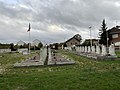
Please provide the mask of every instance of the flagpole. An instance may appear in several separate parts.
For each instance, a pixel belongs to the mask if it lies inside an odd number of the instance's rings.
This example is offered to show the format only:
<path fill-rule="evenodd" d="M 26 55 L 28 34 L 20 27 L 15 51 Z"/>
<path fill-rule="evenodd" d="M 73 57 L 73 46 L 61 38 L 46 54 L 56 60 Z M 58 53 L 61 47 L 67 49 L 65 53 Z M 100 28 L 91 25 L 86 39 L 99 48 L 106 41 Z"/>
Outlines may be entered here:
<path fill-rule="evenodd" d="M 30 30 L 29 32 L 29 55 L 30 53 Z"/>
<path fill-rule="evenodd" d="M 30 55 L 30 32 L 31 26 L 30 28 L 30 24 L 29 22 L 29 27 L 27 31 L 28 33 L 29 31 L 29 42 L 28 51 Z"/>

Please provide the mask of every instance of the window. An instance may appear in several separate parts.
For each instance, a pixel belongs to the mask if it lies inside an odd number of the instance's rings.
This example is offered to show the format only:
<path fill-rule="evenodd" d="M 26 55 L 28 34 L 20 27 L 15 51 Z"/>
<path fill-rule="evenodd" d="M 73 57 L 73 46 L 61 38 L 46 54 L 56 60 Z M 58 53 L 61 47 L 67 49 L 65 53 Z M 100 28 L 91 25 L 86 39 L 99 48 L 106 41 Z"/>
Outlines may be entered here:
<path fill-rule="evenodd" d="M 114 34 L 113 33 L 112 38 L 118 38 L 118 34 Z"/>

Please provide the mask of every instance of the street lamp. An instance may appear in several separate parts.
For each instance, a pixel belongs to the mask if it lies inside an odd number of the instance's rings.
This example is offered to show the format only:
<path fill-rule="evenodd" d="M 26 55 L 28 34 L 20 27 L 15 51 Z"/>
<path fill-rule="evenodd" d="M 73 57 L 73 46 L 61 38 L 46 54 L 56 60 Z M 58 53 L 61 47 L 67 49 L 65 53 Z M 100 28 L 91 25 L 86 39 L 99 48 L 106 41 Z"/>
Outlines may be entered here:
<path fill-rule="evenodd" d="M 92 42 L 91 33 L 91 29 L 92 27 L 91 26 L 89 27 L 90 31 L 90 41 L 91 51 L 92 49 Z"/>

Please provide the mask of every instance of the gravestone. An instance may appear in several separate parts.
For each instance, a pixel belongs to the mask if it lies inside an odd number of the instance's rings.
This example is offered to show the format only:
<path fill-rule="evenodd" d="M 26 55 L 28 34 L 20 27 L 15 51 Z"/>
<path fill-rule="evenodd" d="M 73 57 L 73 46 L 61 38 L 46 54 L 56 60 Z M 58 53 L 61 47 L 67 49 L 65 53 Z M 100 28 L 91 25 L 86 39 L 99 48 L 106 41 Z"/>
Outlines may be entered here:
<path fill-rule="evenodd" d="M 83 46 L 81 46 L 81 52 L 83 52 Z"/>
<path fill-rule="evenodd" d="M 62 44 L 62 49 L 64 49 L 64 46 Z"/>
<path fill-rule="evenodd" d="M 98 46 L 96 46 L 96 54 L 100 54 L 100 47 Z"/>
<path fill-rule="evenodd" d="M 92 52 L 91 51 L 91 49 L 89 45 L 88 47 L 88 53 Z"/>
<path fill-rule="evenodd" d="M 52 59 L 52 55 L 51 57 L 52 53 L 51 52 L 51 48 L 48 48 L 48 53 L 49 53 L 48 57 L 49 55 L 48 60 L 51 61 Z"/>
<path fill-rule="evenodd" d="M 81 52 L 82 48 L 81 50 L 81 45 L 79 48 L 79 52 Z"/>
<path fill-rule="evenodd" d="M 92 53 L 95 53 L 95 46 L 92 46 Z"/>
<path fill-rule="evenodd" d="M 78 53 L 79 51 L 79 49 L 77 45 L 75 48 Z"/>
<path fill-rule="evenodd" d="M 85 52 L 84 47 L 83 45 L 82 48 L 82 52 Z"/>
<path fill-rule="evenodd" d="M 115 48 L 113 44 L 111 44 L 109 48 L 109 54 L 113 56 L 116 56 L 115 52 Z"/>
<path fill-rule="evenodd" d="M 101 53 L 103 56 L 107 54 L 106 48 L 103 44 L 102 47 L 102 53 Z"/>
<path fill-rule="evenodd" d="M 85 52 L 87 52 L 87 46 L 85 46 Z"/>
<path fill-rule="evenodd" d="M 25 50 L 21 52 L 23 53 L 21 54 L 25 55 L 29 54 L 28 51 L 29 50 Z"/>

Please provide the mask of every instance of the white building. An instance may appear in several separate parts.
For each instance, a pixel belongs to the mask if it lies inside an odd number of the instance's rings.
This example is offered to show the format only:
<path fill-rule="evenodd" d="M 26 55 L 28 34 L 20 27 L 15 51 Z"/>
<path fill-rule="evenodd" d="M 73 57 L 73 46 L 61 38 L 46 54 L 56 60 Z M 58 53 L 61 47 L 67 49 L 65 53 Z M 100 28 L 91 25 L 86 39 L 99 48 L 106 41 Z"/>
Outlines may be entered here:
<path fill-rule="evenodd" d="M 38 46 L 39 44 L 40 42 L 41 44 L 41 41 L 37 39 L 36 39 L 32 42 L 32 46 Z"/>
<path fill-rule="evenodd" d="M 17 45 L 19 46 L 23 45 L 22 46 L 26 43 L 24 42 L 20 40 L 20 41 L 17 42 Z"/>

